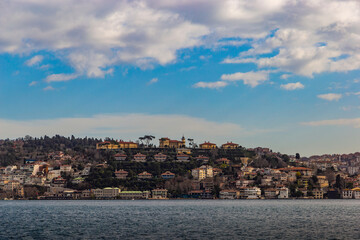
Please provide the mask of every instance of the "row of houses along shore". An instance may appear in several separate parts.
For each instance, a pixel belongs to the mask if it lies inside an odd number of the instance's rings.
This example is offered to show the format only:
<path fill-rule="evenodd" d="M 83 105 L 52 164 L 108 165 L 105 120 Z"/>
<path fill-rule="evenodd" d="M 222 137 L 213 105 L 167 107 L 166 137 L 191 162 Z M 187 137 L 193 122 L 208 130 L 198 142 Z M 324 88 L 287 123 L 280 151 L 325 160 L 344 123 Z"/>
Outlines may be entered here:
<path fill-rule="evenodd" d="M 252 165 L 253 161 L 269 158 L 281 161 L 285 155 L 273 152 L 268 148 L 245 149 L 234 143 L 228 142 L 220 147 L 224 155 L 216 155 L 218 148 L 214 143 L 206 142 L 196 149 L 185 147 L 185 137 L 179 141 L 161 137 L 159 147 L 154 149 L 145 149 L 133 142 L 113 141 L 98 142 L 94 151 L 100 156 L 98 161 L 84 159 L 72 150 L 65 152 L 60 151 L 48 152 L 46 160 L 26 159 L 23 164 L 11 165 L 0 168 L 0 199 L 171 199 L 175 198 L 188 199 L 282 199 L 293 198 L 316 199 L 331 198 L 360 199 L 360 177 L 358 173 L 359 164 L 358 155 L 317 157 L 308 159 L 292 156 L 287 156 L 287 161 L 284 167 L 256 167 Z M 112 184 L 91 185 L 90 177 L 93 172 L 106 172 L 106 176 L 98 181 L 104 182 L 106 177 Z M 101 156 L 107 156 L 110 162 L 103 161 Z M 156 170 L 150 166 L 156 166 L 160 169 Z"/>

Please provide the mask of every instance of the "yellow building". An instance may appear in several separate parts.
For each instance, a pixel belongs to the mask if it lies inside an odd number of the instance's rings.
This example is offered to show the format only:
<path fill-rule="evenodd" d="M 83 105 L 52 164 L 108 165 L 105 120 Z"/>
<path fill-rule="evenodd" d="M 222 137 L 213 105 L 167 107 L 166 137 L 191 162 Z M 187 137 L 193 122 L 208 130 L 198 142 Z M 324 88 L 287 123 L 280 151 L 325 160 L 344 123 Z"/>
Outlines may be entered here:
<path fill-rule="evenodd" d="M 168 138 L 163 138 L 159 139 L 159 147 L 162 148 L 184 148 L 185 146 L 185 137 L 183 136 L 181 141 L 176 140 L 172 140 Z"/>
<path fill-rule="evenodd" d="M 97 143 L 96 146 L 97 149 L 123 149 L 134 148 L 138 148 L 138 144 L 130 141 L 129 142 L 125 142 L 121 140 L 118 142 L 114 142 L 106 141 Z"/>
<path fill-rule="evenodd" d="M 224 149 L 235 149 L 239 147 L 239 144 L 234 143 L 230 142 L 226 142 L 228 143 L 222 145 L 221 147 Z"/>
<path fill-rule="evenodd" d="M 96 148 L 99 149 L 119 149 L 119 145 L 111 142 L 109 141 L 103 141 L 105 142 L 100 142 L 96 144 Z"/>
<path fill-rule="evenodd" d="M 317 176 L 318 180 L 318 185 L 319 183 L 320 188 L 325 188 L 329 187 L 329 184 L 327 179 L 326 176 Z"/>
<path fill-rule="evenodd" d="M 130 141 L 128 142 L 126 142 L 121 140 L 117 143 L 119 143 L 120 148 L 138 148 L 138 144 Z"/>
<path fill-rule="evenodd" d="M 204 143 L 200 144 L 200 148 L 203 149 L 213 149 L 217 148 L 216 144 L 208 142 L 205 141 Z"/>

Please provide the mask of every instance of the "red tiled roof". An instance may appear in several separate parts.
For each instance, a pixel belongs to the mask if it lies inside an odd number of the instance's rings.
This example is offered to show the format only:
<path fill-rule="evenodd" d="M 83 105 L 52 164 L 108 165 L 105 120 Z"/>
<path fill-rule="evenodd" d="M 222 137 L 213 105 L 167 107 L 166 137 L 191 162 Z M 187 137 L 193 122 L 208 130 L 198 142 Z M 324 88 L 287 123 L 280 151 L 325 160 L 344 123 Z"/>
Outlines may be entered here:
<path fill-rule="evenodd" d="M 208 142 L 205 142 L 201 144 L 199 145 L 216 145 L 216 144 Z"/>
<path fill-rule="evenodd" d="M 238 144 L 230 142 L 228 142 L 224 144 L 222 145 L 238 145 Z"/>

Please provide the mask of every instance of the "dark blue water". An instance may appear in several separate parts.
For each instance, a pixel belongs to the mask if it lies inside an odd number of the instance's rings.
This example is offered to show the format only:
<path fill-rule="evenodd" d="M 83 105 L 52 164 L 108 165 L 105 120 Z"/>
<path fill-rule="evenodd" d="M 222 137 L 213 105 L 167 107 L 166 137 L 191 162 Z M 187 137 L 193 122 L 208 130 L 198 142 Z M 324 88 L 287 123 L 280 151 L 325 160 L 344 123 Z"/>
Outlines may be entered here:
<path fill-rule="evenodd" d="M 360 239 L 360 200 L 235 200 L 231 201 L 203 200 L 170 200 L 166 201 L 0 201 L 0 239 L 160 239 L 318 239 Z"/>

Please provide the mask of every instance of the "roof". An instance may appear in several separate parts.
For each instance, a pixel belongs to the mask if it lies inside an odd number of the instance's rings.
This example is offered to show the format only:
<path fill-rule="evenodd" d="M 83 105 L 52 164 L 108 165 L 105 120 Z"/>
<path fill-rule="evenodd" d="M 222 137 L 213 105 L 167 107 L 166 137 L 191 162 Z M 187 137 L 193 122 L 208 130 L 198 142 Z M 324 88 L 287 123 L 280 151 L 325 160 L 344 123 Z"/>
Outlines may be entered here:
<path fill-rule="evenodd" d="M 222 145 L 240 145 L 235 143 L 230 142 L 228 142 Z"/>
<path fill-rule="evenodd" d="M 139 153 L 138 153 L 133 156 L 146 156 L 146 155 Z"/>
<path fill-rule="evenodd" d="M 162 175 L 175 175 L 175 174 L 169 171 L 167 171 L 161 174 Z"/>
<path fill-rule="evenodd" d="M 137 175 L 152 175 L 152 174 L 145 171 L 139 174 Z"/>
<path fill-rule="evenodd" d="M 129 173 L 127 171 L 123 170 L 117 170 L 119 171 L 115 171 L 115 173 Z"/>
<path fill-rule="evenodd" d="M 216 144 L 204 141 L 206 142 L 203 143 L 199 145 L 216 145 Z"/>
<path fill-rule="evenodd" d="M 127 193 L 142 193 L 140 194 L 144 193 L 140 191 L 124 191 L 120 192 L 120 194 Z"/>
<path fill-rule="evenodd" d="M 118 153 L 114 155 L 115 157 L 120 156 L 125 156 L 126 157 L 128 155 L 124 154 Z"/>
<path fill-rule="evenodd" d="M 314 169 L 302 167 L 292 167 L 290 168 L 280 168 L 276 170 L 283 171 L 311 171 Z"/>
<path fill-rule="evenodd" d="M 137 143 L 129 141 L 130 142 L 126 142 L 121 140 L 119 141 L 118 142 L 118 143 L 123 144 L 137 144 Z"/>

